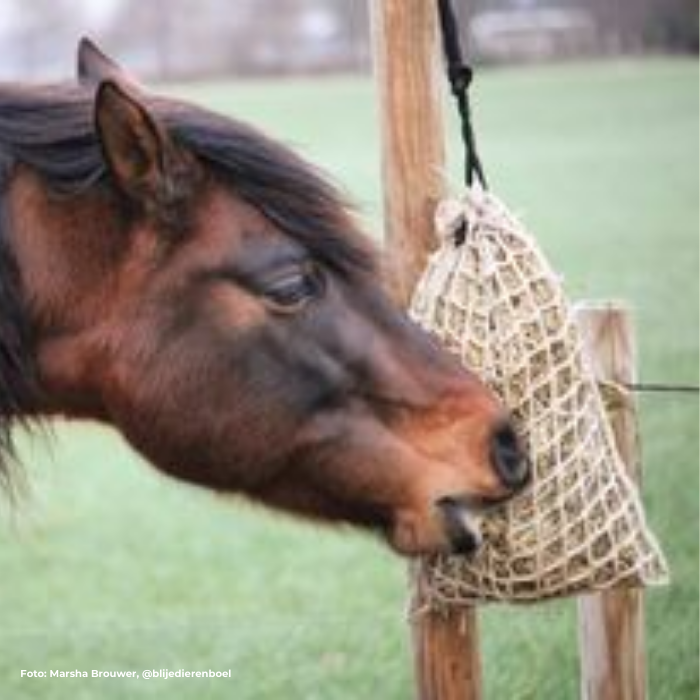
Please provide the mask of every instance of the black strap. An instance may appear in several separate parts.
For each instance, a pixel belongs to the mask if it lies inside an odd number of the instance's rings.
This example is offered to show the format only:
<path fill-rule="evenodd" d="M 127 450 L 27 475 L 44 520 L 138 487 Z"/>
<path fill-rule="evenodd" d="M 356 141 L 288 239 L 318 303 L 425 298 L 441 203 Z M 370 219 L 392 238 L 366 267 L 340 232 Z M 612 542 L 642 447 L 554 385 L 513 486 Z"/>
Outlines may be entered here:
<path fill-rule="evenodd" d="M 465 152 L 465 183 L 470 187 L 476 175 L 483 189 L 487 188 L 486 177 L 478 154 L 472 122 L 468 91 L 473 75 L 473 69 L 463 61 L 459 35 L 459 30 L 452 5 L 451 0 L 438 0 L 439 14 L 448 79 L 450 83 L 452 93 L 456 99 L 461 123 L 461 131 Z"/>

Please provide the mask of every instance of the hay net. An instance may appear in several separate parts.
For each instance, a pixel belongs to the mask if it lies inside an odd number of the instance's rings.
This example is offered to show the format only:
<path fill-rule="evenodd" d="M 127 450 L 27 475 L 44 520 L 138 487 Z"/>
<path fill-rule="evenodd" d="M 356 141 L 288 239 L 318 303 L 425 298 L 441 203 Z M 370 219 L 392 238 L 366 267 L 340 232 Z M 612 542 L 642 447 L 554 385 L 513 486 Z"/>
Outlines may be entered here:
<path fill-rule="evenodd" d="M 639 497 L 618 456 L 598 386 L 585 362 L 580 338 L 559 280 L 523 226 L 492 194 L 472 187 L 462 199 L 442 201 L 435 218 L 441 243 L 419 282 L 410 309 L 411 316 L 495 390 L 509 409 L 532 463 L 532 485 L 505 506 L 487 515 L 482 523 L 483 545 L 473 557 L 439 556 L 422 560 L 418 565 L 421 604 L 437 607 L 487 601 L 525 602 L 624 585 L 641 585 L 664 582 L 668 572 L 659 546 L 646 525 Z"/>

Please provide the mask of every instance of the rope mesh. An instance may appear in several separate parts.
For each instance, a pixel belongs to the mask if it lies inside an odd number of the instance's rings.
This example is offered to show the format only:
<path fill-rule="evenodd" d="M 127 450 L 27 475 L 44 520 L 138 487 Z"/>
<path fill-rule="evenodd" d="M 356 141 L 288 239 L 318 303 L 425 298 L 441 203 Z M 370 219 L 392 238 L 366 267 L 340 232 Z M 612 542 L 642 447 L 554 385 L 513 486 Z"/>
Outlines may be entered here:
<path fill-rule="evenodd" d="M 490 513 L 481 524 L 485 542 L 474 557 L 440 556 L 421 560 L 418 581 L 422 600 L 432 607 L 488 601 L 524 602 L 623 585 L 640 585 L 665 582 L 668 574 L 664 557 L 646 523 L 636 488 L 628 478 L 616 450 L 599 389 L 585 362 L 581 340 L 558 279 L 525 229 L 494 196 L 474 186 L 462 200 L 447 200 L 438 207 L 436 225 L 441 241 L 419 283 L 411 307 L 411 316 L 488 383 L 508 406 L 533 465 L 532 486 L 503 507 Z"/>

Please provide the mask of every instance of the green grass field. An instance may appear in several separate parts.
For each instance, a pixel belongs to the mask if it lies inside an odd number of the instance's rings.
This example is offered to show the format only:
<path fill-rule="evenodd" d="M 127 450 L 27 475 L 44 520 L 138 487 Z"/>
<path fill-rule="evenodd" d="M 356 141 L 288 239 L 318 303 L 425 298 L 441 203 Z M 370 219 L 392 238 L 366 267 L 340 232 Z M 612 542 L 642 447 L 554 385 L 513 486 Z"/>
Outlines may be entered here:
<path fill-rule="evenodd" d="M 142 464 L 114 434 L 88 425 L 57 425 L 52 439 L 22 440 L 34 493 L 14 511 L 3 503 L 0 524 L 0 699 L 171 698 L 350 700 L 406 700 L 413 692 L 406 608 L 405 563 L 362 534 L 324 531 L 170 482 Z M 698 382 L 698 72 L 696 63 L 676 59 L 484 71 L 474 92 L 482 152 L 493 186 L 527 222 L 565 278 L 572 297 L 626 298 L 636 311 L 640 339 L 641 377 L 647 381 Z M 655 396 L 641 400 L 646 500 L 650 521 L 666 549 L 673 571 L 673 585 L 649 593 L 647 617 L 650 697 L 656 700 L 692 700 L 698 695 L 698 403 L 695 397 Z M 210 85 L 182 89 L 199 101 L 257 122 L 325 167 L 359 202 L 370 228 L 378 231 L 380 191 L 375 101 L 368 79 L 327 80 Z M 488 608 L 482 617 L 487 698 L 511 700 L 563 700 L 578 696 L 574 604 L 561 601 L 528 609 Z M 20 679 L 20 670 L 160 670 L 232 669 L 232 680 L 166 680 Z M 460 157 L 455 135 L 454 172 Z"/>

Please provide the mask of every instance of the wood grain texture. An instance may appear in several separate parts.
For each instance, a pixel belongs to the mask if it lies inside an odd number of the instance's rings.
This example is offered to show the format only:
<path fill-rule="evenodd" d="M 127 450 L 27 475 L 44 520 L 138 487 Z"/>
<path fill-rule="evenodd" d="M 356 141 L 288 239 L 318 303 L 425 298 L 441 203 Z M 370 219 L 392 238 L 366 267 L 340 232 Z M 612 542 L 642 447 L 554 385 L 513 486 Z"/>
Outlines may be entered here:
<path fill-rule="evenodd" d="M 481 696 L 482 681 L 479 648 L 478 621 L 476 608 L 467 607 L 444 614 L 433 612 L 425 613 L 414 621 L 414 642 L 418 696 L 422 700 L 478 700 Z"/>
<path fill-rule="evenodd" d="M 646 673 L 644 639 L 644 603 L 641 589 L 620 589 L 579 598 L 579 644 L 581 663 L 581 697 L 585 700 L 641 700 L 646 697 Z M 631 315 L 628 310 L 618 304 L 601 303 L 596 305 L 590 304 L 578 310 L 577 321 L 582 332 L 591 367 L 599 380 L 623 384 L 636 381 L 636 355 Z M 620 455 L 632 478 L 637 482 L 641 478 L 639 445 L 635 404 L 631 395 L 626 394 L 624 400 L 616 402 L 609 416 Z"/>
<path fill-rule="evenodd" d="M 425 267 L 428 252 L 436 246 L 433 222 L 434 208 L 445 192 L 443 172 L 445 159 L 442 99 L 444 80 L 441 70 L 436 0 L 372 0 L 372 26 L 375 71 L 380 105 L 385 231 L 393 288 L 396 298 L 403 306 L 407 306 L 415 283 Z"/>
<path fill-rule="evenodd" d="M 373 0 L 371 4 L 375 70 L 380 104 L 385 231 L 390 270 L 390 283 L 396 300 L 406 308 L 415 284 L 425 267 L 428 254 L 436 245 L 433 220 L 436 205 L 445 194 L 444 171 L 444 129 L 441 103 L 445 83 L 441 70 L 441 51 L 436 0 Z M 417 695 L 420 700 L 478 700 L 481 696 L 481 679 L 476 614 L 474 608 L 442 614 L 426 610 L 413 619 Z M 413 573 L 413 583 L 417 586 L 417 575 Z M 420 591 L 417 603 L 421 608 Z"/>

